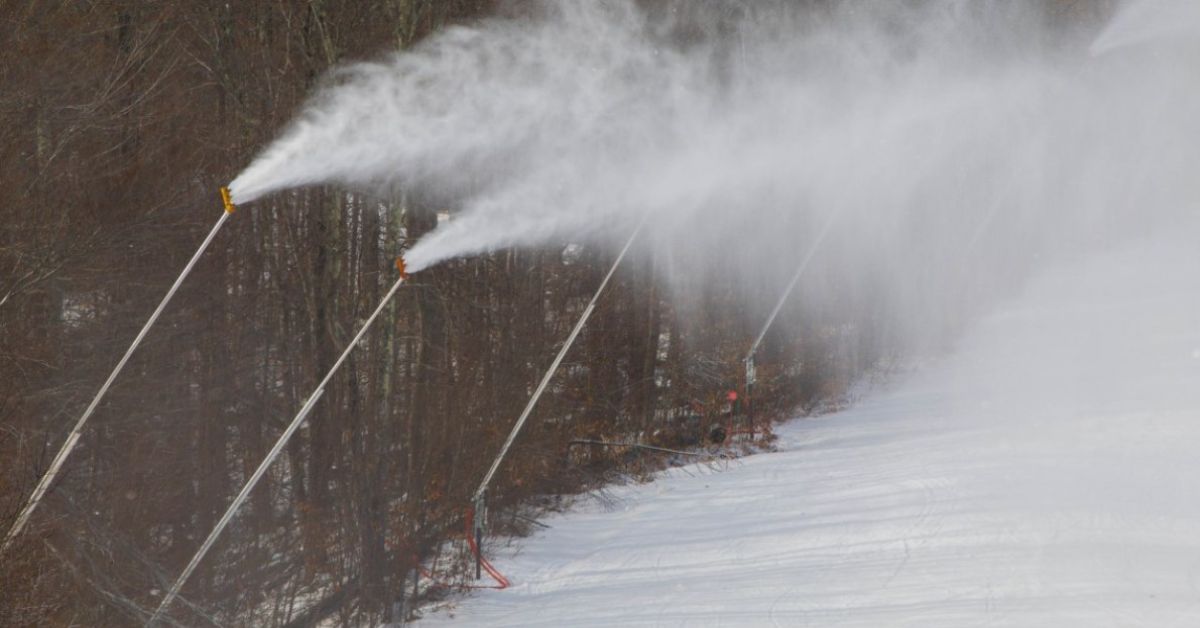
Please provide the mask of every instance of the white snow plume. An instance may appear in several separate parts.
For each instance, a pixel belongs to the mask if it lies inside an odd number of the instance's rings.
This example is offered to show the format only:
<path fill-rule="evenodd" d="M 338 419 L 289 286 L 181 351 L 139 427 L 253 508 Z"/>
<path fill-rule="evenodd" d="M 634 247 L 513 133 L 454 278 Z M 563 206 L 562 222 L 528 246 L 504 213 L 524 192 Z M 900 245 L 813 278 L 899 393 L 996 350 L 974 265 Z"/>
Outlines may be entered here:
<path fill-rule="evenodd" d="M 353 64 L 334 73 L 297 119 L 230 187 L 239 204 L 287 187 L 333 182 L 364 191 L 423 190 L 455 209 L 455 216 L 414 246 L 406 256 L 414 272 L 448 258 L 508 247 L 582 242 L 611 246 L 648 214 L 659 269 L 678 287 L 703 286 L 715 273 L 731 274 L 760 308 L 774 297 L 822 226 L 834 220 L 834 230 L 805 284 L 807 303 L 850 289 L 890 298 L 902 326 L 936 328 L 1021 278 L 1054 256 L 1083 254 L 1195 210 L 1200 97 L 1196 72 L 1178 47 L 1161 47 L 1154 55 L 1088 54 L 1089 39 L 1049 26 L 1049 3 L 1031 0 L 789 3 L 720 1 L 637 3 L 632 0 L 560 0 L 541 3 L 531 14 L 451 29 L 382 62 Z"/>
<path fill-rule="evenodd" d="M 1195 40 L 1200 38 L 1200 3 L 1193 0 L 1135 0 L 1127 3 L 1124 7 L 1090 47 L 1093 54 L 1100 54 L 1120 48 L 1164 40 Z"/>

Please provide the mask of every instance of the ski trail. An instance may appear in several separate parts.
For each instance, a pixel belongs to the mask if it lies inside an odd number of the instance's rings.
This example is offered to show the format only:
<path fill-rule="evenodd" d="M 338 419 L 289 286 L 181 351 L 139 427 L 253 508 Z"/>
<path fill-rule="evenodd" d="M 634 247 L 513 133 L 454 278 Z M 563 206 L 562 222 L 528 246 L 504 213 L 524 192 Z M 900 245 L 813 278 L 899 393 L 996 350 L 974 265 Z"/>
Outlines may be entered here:
<path fill-rule="evenodd" d="M 1193 452 L 1200 435 L 1195 408 L 1200 407 L 1200 265 L 1196 229 L 1184 229 L 1048 272 L 966 334 L 952 356 L 909 375 L 839 415 L 790 422 L 781 428 L 781 452 L 754 456 L 719 474 L 667 472 L 653 483 L 615 488 L 616 508 L 587 505 L 549 520 L 553 528 L 518 542 L 522 551 L 496 556 L 496 563 L 514 580 L 513 588 L 460 600 L 453 613 L 428 616 L 421 625 L 554 626 L 748 626 L 929 627 L 1200 626 L 1196 555 L 1200 555 L 1200 465 Z"/>

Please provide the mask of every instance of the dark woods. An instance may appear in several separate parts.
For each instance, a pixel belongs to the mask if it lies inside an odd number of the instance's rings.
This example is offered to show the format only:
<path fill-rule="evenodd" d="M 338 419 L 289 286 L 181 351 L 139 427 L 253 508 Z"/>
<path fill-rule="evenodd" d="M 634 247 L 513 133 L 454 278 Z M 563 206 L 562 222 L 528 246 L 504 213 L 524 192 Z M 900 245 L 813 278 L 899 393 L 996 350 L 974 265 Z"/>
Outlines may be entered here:
<path fill-rule="evenodd" d="M 257 2 L 9 0 L 0 4 L 0 501 L 0 528 L 6 531 L 63 438 L 221 210 L 217 192 L 279 129 L 329 67 L 411 44 L 445 25 L 515 8 L 486 0 L 288 0 Z M 394 257 L 436 225 L 441 208 L 403 194 L 386 202 L 319 187 L 274 196 L 236 213 L 133 359 L 90 423 L 64 474 L 15 546 L 0 561 L 0 625 L 126 625 L 142 623 L 291 417 L 395 277 Z M 611 260 L 603 252 L 586 250 L 580 258 L 551 249 L 510 251 L 442 264 L 415 277 L 365 340 L 171 610 L 185 624 L 308 626 L 324 619 L 343 625 L 385 621 L 418 557 L 453 579 L 463 556 L 452 554 L 470 494 Z M 628 450 L 567 447 L 574 438 L 635 441 L 673 446 L 695 444 L 726 408 L 724 393 L 740 385 L 742 356 L 761 321 L 743 317 L 733 289 L 718 284 L 686 313 L 673 307 L 653 278 L 656 259 L 644 254 L 625 266 L 499 474 L 491 495 L 496 532 L 520 533 L 516 511 L 536 496 L 574 493 L 631 470 Z M 792 307 L 760 356 L 758 406 L 764 416 L 780 416 L 833 398 L 882 351 L 871 316 L 839 321 Z"/>

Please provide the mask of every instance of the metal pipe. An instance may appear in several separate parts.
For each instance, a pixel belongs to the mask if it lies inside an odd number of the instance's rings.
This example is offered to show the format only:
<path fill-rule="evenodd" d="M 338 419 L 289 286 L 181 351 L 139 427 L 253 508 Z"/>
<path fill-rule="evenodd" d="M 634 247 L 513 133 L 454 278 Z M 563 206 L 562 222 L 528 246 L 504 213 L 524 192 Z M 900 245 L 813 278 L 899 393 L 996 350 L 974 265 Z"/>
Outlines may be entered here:
<path fill-rule="evenodd" d="M 496 458 L 472 497 L 472 502 L 480 503 L 487 488 L 516 438 L 567 353 L 580 333 L 594 309 L 599 298 L 645 224 L 646 221 L 644 217 L 623 247 L 573 329 L 543 377 L 515 424 Z"/>
<path fill-rule="evenodd" d="M 30 497 L 6 535 L 0 547 L 0 556 L 6 551 L 19 535 L 37 507 L 43 499 L 81 437 L 83 428 L 131 357 L 165 309 L 185 279 L 193 269 L 202 255 L 212 242 L 221 228 L 233 212 L 233 206 L 228 200 L 228 191 L 221 187 L 225 210 L 158 305 L 76 423 L 48 468 L 43 474 Z"/>
<path fill-rule="evenodd" d="M 402 262 L 397 264 L 401 271 L 401 276 L 395 282 L 322 380 L 233 501 L 200 548 L 189 562 L 146 625 L 151 626 L 170 605 L 196 568 L 247 498 L 251 491 L 259 481 L 324 393 L 327 385 L 400 287 L 407 279 Z"/>

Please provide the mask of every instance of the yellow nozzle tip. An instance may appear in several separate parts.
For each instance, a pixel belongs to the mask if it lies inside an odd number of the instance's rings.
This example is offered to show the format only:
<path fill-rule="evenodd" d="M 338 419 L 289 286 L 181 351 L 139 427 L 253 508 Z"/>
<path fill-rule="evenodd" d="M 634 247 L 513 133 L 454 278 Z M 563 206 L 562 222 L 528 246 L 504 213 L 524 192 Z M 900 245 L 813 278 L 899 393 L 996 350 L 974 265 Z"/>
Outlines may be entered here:
<path fill-rule="evenodd" d="M 232 201 L 231 194 L 228 187 L 220 187 L 219 189 L 226 213 L 232 213 L 237 210 Z"/>

